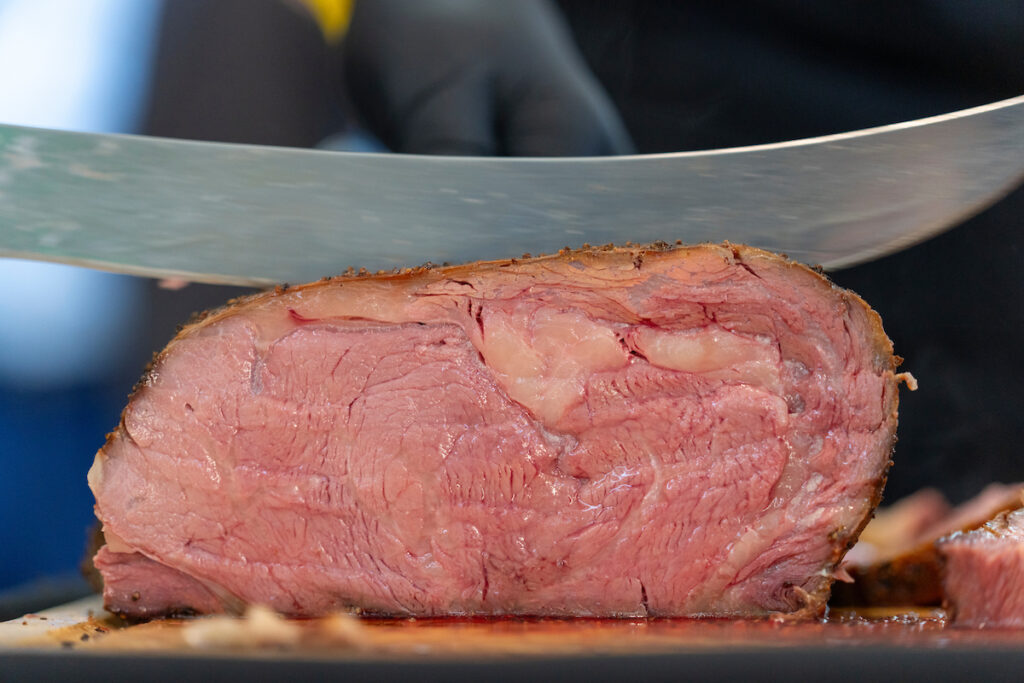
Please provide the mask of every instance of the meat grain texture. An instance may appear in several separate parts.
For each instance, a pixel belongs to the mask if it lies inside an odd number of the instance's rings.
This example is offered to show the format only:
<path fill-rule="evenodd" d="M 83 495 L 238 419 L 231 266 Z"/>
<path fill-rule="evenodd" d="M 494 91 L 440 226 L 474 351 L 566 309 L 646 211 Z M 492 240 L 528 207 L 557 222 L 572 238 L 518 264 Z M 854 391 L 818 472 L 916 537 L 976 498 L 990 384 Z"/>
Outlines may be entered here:
<path fill-rule="evenodd" d="M 808 268 L 753 248 L 708 245 L 696 247 L 587 249 L 543 257 L 329 280 L 241 299 L 185 328 L 154 361 L 88 475 L 107 541 L 96 557 L 108 609 L 135 617 L 240 610 L 246 603 L 262 603 L 288 615 L 311 616 L 346 608 L 395 615 L 740 616 L 818 613 L 827 599 L 833 572 L 879 500 L 894 441 L 898 395 L 895 357 L 877 316 L 863 301 Z"/>
<path fill-rule="evenodd" d="M 945 604 L 954 625 L 979 628 L 1024 628 L 1024 507 L 1011 511 L 1004 511 L 978 529 L 953 535 L 940 541 L 937 546 L 945 562 L 943 581 Z"/>

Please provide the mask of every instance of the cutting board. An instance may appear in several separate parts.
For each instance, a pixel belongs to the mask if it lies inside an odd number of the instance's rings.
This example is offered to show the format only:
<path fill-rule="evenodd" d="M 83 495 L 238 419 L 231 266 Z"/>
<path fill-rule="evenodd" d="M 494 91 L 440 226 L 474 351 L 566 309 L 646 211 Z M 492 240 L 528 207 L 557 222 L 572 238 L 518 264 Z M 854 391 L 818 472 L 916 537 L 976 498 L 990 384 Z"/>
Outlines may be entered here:
<path fill-rule="evenodd" d="M 917 679 L 999 681 L 1019 681 L 1024 667 L 1024 632 L 960 630 L 947 626 L 941 610 L 832 611 L 828 620 L 812 622 L 663 619 L 586 620 L 521 619 L 417 620 L 356 619 L 345 615 L 325 619 L 292 621 L 264 613 L 249 620 L 214 618 L 159 621 L 131 626 L 104 611 L 96 597 L 0 624 L 0 680 L 186 681 L 195 680 L 341 680 L 492 681 L 577 680 L 590 682 L 631 680 L 744 681 L 794 680 L 879 682 Z"/>
<path fill-rule="evenodd" d="M 324 619 L 288 620 L 261 610 L 246 616 L 162 620 L 132 625 L 103 610 L 99 595 L 0 624 L 0 653 L 19 649 L 116 653 L 156 652 L 183 655 L 266 653 L 362 660 L 404 658 L 421 659 L 608 656 L 739 649 L 800 650 L 838 645 L 853 647 L 879 646 L 937 650 L 949 648 L 1012 648 L 1024 651 L 1024 631 L 963 630 L 948 626 L 942 610 L 926 608 L 834 609 L 824 621 L 794 622 L 783 619 L 737 621 L 722 619 L 366 619 L 343 614 Z"/>

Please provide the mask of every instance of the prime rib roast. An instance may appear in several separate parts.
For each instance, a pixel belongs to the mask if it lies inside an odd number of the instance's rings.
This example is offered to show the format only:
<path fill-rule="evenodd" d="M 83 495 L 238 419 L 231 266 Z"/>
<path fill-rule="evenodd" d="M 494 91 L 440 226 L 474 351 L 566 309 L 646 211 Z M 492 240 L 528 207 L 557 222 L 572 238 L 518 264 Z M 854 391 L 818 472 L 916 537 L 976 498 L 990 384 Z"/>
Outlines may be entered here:
<path fill-rule="evenodd" d="M 107 543 L 95 557 L 108 609 L 133 617 L 234 610 L 259 602 L 288 615 L 309 616 L 354 609 L 385 615 L 748 616 L 821 613 L 836 569 L 878 503 L 896 433 L 898 362 L 876 314 L 856 295 L 831 285 L 820 273 L 762 250 L 730 245 L 654 246 L 568 250 L 550 256 L 330 279 L 242 298 L 189 324 L 154 360 L 88 475 Z"/>

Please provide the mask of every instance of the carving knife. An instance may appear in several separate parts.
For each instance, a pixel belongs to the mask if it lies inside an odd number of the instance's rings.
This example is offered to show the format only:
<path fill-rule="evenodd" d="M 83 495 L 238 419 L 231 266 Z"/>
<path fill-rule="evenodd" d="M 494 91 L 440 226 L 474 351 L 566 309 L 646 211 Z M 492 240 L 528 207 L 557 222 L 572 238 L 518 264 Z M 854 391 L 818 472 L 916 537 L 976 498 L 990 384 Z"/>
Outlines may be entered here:
<path fill-rule="evenodd" d="M 136 136 L 79 133 L 0 125 L 0 255 L 82 265 L 118 272 L 217 283 L 251 285 L 307 281 L 359 266 L 370 270 L 535 254 L 588 243 L 733 241 L 782 252 L 800 261 L 836 268 L 883 256 L 935 235 L 994 202 L 1024 179 L 1024 100 L 1024 96 L 945 115 L 837 135 L 749 147 L 667 154 L 588 158 L 478 158 L 352 153 L 183 141 Z"/>

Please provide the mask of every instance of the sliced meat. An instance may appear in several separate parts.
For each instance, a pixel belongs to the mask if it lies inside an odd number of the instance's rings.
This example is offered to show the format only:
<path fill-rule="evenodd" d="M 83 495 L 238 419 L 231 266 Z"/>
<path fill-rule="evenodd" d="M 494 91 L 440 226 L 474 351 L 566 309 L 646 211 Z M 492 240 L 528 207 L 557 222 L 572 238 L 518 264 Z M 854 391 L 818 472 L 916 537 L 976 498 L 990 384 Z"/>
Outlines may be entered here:
<path fill-rule="evenodd" d="M 1024 628 L 1024 508 L 1009 512 L 1004 512 L 974 531 L 955 534 L 940 541 L 937 546 L 945 562 L 945 572 L 943 583 L 946 599 L 946 606 L 953 625 L 982 628 Z"/>
<path fill-rule="evenodd" d="M 944 596 L 942 581 L 943 562 L 935 542 L 952 533 L 976 529 L 1001 512 L 1021 507 L 1022 484 L 992 484 L 972 499 L 954 508 L 950 507 L 943 496 L 935 490 L 926 489 L 879 511 L 864 530 L 858 543 L 846 557 L 843 566 L 854 583 L 836 586 L 832 598 L 833 605 L 925 606 L 941 604 Z"/>
<path fill-rule="evenodd" d="M 934 488 L 926 488 L 904 498 L 889 506 L 878 509 L 872 519 L 862 532 L 857 543 L 844 558 L 844 566 L 868 566 L 881 560 L 905 553 L 909 549 L 916 548 L 922 537 L 928 538 L 927 534 L 931 528 L 949 518 L 953 509 L 942 493 Z"/>
<path fill-rule="evenodd" d="M 894 357 L 877 315 L 860 300 L 807 268 L 760 250 L 728 246 L 588 249 L 544 257 L 329 280 L 241 299 L 185 328 L 156 359 L 99 455 L 88 477 L 109 543 L 99 558 L 108 609 L 132 616 L 225 610 L 260 602 L 286 614 L 307 616 L 356 607 L 370 613 L 412 615 L 564 615 L 569 616 L 814 614 L 825 606 L 833 571 L 878 501 L 894 440 L 898 394 Z"/>

